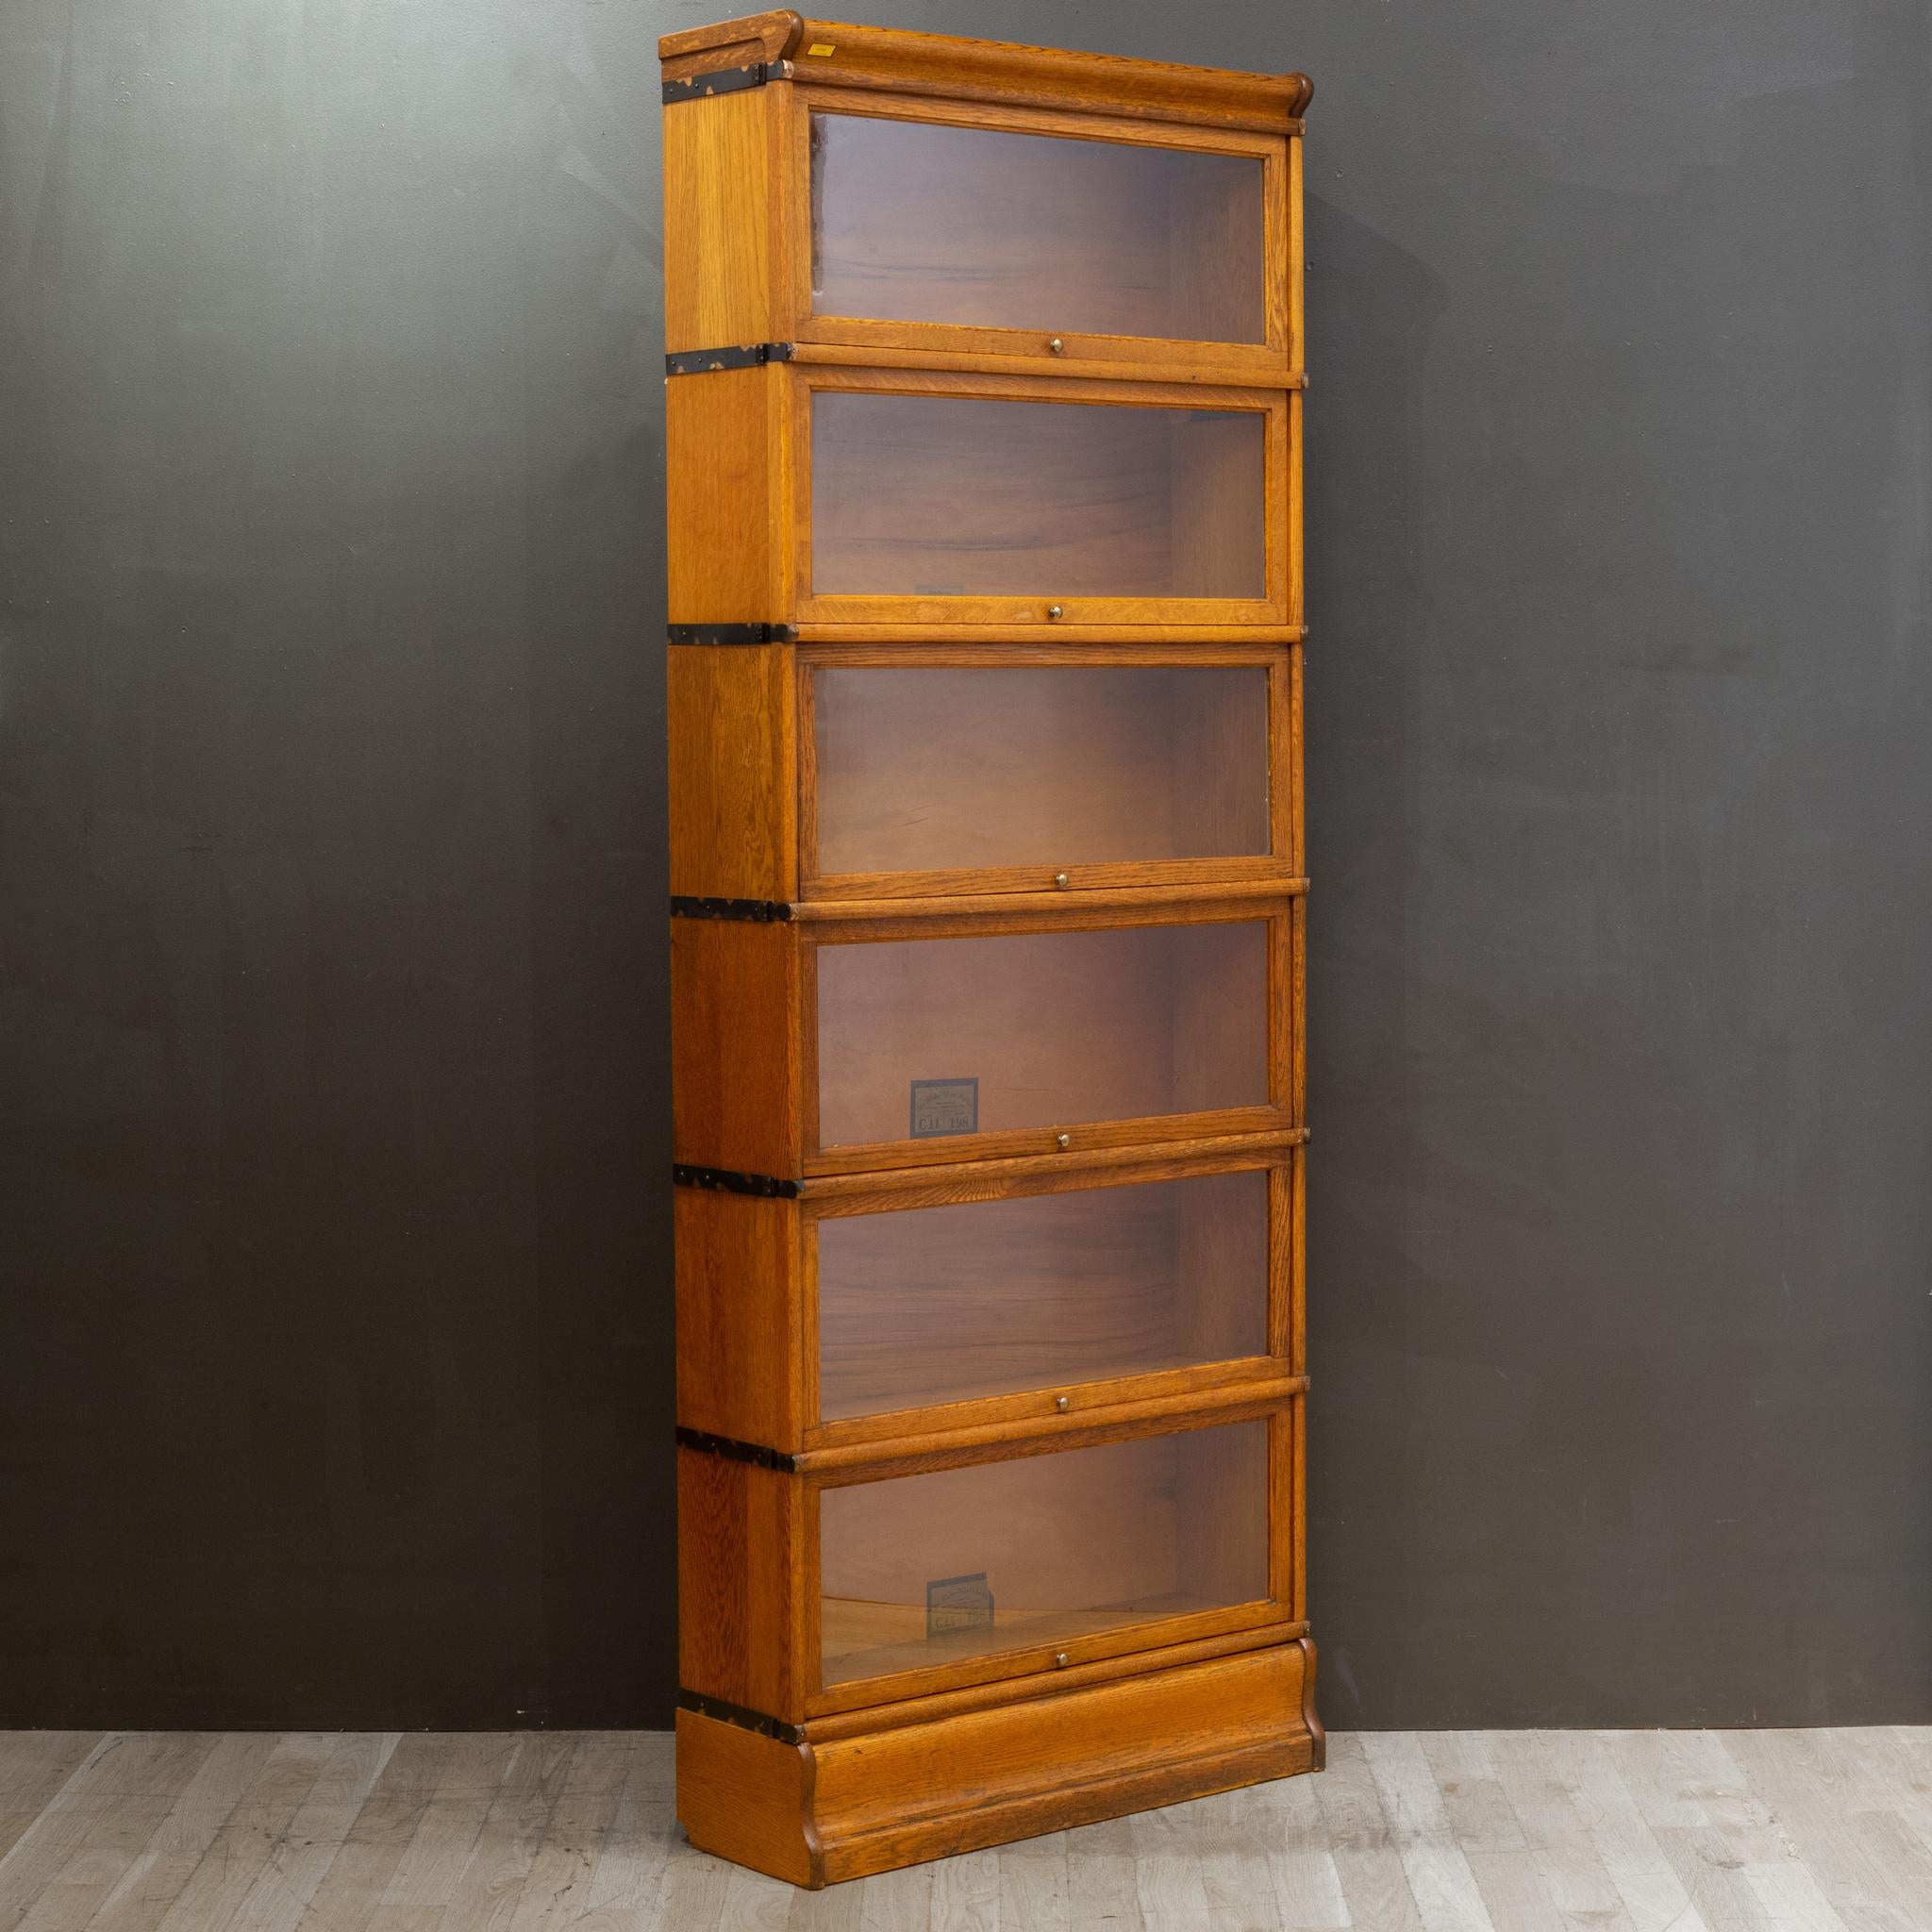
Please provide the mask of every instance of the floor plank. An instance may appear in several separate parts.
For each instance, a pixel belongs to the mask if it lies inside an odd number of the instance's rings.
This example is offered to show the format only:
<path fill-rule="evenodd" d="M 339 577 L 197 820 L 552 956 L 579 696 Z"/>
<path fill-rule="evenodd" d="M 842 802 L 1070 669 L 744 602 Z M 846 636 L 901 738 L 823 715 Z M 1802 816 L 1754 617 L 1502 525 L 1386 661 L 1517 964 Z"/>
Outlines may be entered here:
<path fill-rule="evenodd" d="M 219 1741 L 209 1736 L 180 1738 L 179 1750 L 158 1761 L 140 1788 L 120 1792 L 111 1807 L 94 1818 L 77 1846 L 18 1922 L 19 1932 L 81 1932 L 193 1783 Z"/>
<path fill-rule="evenodd" d="M 1444 1828 L 1462 1854 L 1493 1926 L 1557 1923 L 1560 1918 L 1533 1851 L 1500 1780 L 1488 1740 L 1473 1733 L 1423 1734 L 1419 1741 L 1426 1765 L 1438 1787 Z"/>
<path fill-rule="evenodd" d="M 0 1734 L 0 1926 L 10 1932 L 1925 1932 L 1932 1924 L 1932 1727 L 1873 1731 L 1375 1733 L 1331 1738 L 1328 1772 L 1196 1801 L 808 1893 L 697 1853 L 675 1823 L 673 1742 L 667 1734 Z"/>
<path fill-rule="evenodd" d="M 1343 1932 L 1354 1924 L 1329 1843 L 1327 1829 L 1317 1795 L 1315 1778 L 1298 1777 L 1254 1788 L 1242 1795 L 1257 1814 L 1257 1834 L 1268 1846 L 1268 1862 L 1282 1932 Z"/>
<path fill-rule="evenodd" d="M 1845 1806 L 1827 1771 L 1805 1744 L 1803 1732 L 1728 1733 L 1731 1754 L 1776 1815 L 1823 1895 L 1850 1932 L 1922 1932 L 1932 1920 L 1932 1900 L 1919 1901 L 1926 1915 L 1914 1920 L 1912 1900 L 1902 1896 L 1852 1832 Z"/>
<path fill-rule="evenodd" d="M 295 1932 L 400 1740 L 396 1733 L 364 1733 L 340 1738 L 283 1837 L 237 1907 L 227 1932 Z M 107 1932 L 97 1925 L 89 1932 Z"/>
<path fill-rule="evenodd" d="M 113 1886 L 88 1924 L 90 1932 L 142 1932 L 158 1923 L 187 1886 L 276 1747 L 278 1740 L 270 1734 L 236 1734 L 220 1739 L 142 1850 Z"/>
<path fill-rule="evenodd" d="M 1591 1928 L 1591 1932 L 1635 1932 L 1622 1896 L 1603 1861 L 1577 1797 L 1560 1732 L 1524 1731 L 1491 1734 L 1491 1747 L 1499 1781 L 1523 1828 L 1541 1883 L 1556 1915 L 1550 1923 L 1558 1927 Z"/>
<path fill-rule="evenodd" d="M 35 1823 L 59 1790 L 102 1742 L 102 1734 L 97 1732 L 0 1732 L 0 1859 L 4 1859 L 25 1832 Z"/>
<path fill-rule="evenodd" d="M 585 1907 L 591 1879 L 622 1801 L 633 1757 L 644 1742 L 634 1734 L 608 1732 L 583 1732 L 556 1808 L 533 1859 L 516 1908 L 508 1921 L 507 1932 L 548 1932 L 564 1925 Z"/>
<path fill-rule="evenodd" d="M 575 1732 L 530 1735 L 495 1794 L 464 1867 L 444 1904 L 438 1932 L 506 1932 L 518 1907 L 538 1850 L 547 1835 L 580 1742 Z"/>
<path fill-rule="evenodd" d="M 1069 1932 L 1145 1932 L 1146 1923 L 1140 1901 L 1131 1822 L 1119 1818 L 1067 1833 Z M 908 1921 L 916 1926 L 924 1921 Z"/>
<path fill-rule="evenodd" d="M 16 1926 L 34 1911 L 42 1893 L 57 1884 L 73 1860 L 115 1836 L 129 1810 L 152 1806 L 157 1790 L 172 1793 L 190 1778 L 217 1741 L 211 1736 L 188 1734 L 108 1734 L 101 1739 L 0 1860 L 0 1925 Z"/>
<path fill-rule="evenodd" d="M 1576 1732 L 1558 1734 L 1555 1745 L 1569 1777 L 1572 1799 L 1581 1813 L 1591 1842 L 1637 1932 L 1708 1932 L 1614 1759 L 1603 1734 Z"/>
<path fill-rule="evenodd" d="M 929 1864 L 876 1875 L 848 1889 L 860 1891 L 859 1932 L 899 1932 L 902 1927 L 923 1928 L 930 1924 L 934 1868 Z M 1096 1922 L 1083 1922 L 1075 1916 L 1071 1922 L 1091 1931 Z M 1073 1881 L 1072 1861 L 1070 1857 L 1070 1892 Z"/>
<path fill-rule="evenodd" d="M 1021 1841 L 998 1850 L 999 1895 L 999 1925 L 1037 1925 L 1041 1932 L 1070 1932 L 1071 1913 L 1068 1886 L 1067 1833 L 1060 1832 Z"/>
<path fill-rule="evenodd" d="M 1426 1932 L 1495 1932 L 1464 1851 L 1450 1827 L 1442 1795 L 1416 1733 L 1378 1733 L 1363 1739 L 1365 1754 L 1409 1881 L 1411 1894 Z"/>
<path fill-rule="evenodd" d="M 1364 1751 L 1362 1738 L 1329 1735 L 1327 1768 L 1315 1781 L 1315 1790 L 1345 1901 L 1354 1923 L 1382 1932 L 1423 1932 L 1409 1883 Z"/>
<path fill-rule="evenodd" d="M 323 1874 L 298 1924 L 302 1932 L 363 1932 L 380 1901 L 453 1755 L 456 1740 L 443 1735 L 411 1734 L 401 1737 L 375 1776 L 363 1805 Z"/>
<path fill-rule="evenodd" d="M 587 1889 L 584 1913 L 569 1922 L 573 1932 L 635 1932 L 658 1893 L 665 1864 L 678 1841 L 674 1815 L 674 1765 L 668 1739 L 637 1739 L 618 1801 L 602 1840 Z"/>
<path fill-rule="evenodd" d="M 415 1827 L 368 1924 L 368 1932 L 438 1932 L 452 1890 L 467 1868 L 474 1849 L 517 1759 L 528 1753 L 528 1740 L 507 1734 L 475 1734 L 458 1740 L 433 1794 L 418 1815 Z"/>

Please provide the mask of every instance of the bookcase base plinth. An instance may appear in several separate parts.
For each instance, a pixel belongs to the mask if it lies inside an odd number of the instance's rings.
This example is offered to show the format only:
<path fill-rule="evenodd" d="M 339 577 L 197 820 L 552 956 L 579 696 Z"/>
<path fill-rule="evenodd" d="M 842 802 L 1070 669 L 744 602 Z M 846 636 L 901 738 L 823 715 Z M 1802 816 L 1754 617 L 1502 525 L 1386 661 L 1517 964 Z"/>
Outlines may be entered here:
<path fill-rule="evenodd" d="M 677 1811 L 694 1846 L 796 1884 L 812 1888 L 1321 1768 L 1324 1738 L 1312 1709 L 1313 1646 L 1303 1640 L 924 1722 L 854 1732 L 791 1744 L 690 1710 L 677 1713 Z"/>

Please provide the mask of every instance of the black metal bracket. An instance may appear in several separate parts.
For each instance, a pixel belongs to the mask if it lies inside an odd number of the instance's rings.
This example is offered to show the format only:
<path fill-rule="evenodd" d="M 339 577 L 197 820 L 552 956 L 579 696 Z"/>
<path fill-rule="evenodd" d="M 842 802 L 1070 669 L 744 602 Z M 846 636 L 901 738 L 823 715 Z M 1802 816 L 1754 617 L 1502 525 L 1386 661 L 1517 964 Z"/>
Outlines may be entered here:
<path fill-rule="evenodd" d="M 796 1745 L 805 1742 L 805 1733 L 802 1726 L 788 1724 L 760 1712 L 712 1697 L 703 1696 L 680 1688 L 677 1700 L 679 1708 L 753 1731 L 785 1743 Z"/>
<path fill-rule="evenodd" d="M 669 625 L 668 629 L 669 643 L 675 646 L 707 645 L 730 646 L 794 642 L 797 636 L 796 628 L 785 624 L 728 623 L 703 625 Z"/>
<path fill-rule="evenodd" d="M 666 354 L 666 376 L 677 376 L 753 367 L 792 360 L 794 350 L 791 342 L 759 342 Z"/>
<path fill-rule="evenodd" d="M 675 1433 L 677 1445 L 690 1450 L 748 1463 L 758 1467 L 791 1474 L 796 1472 L 797 1460 L 793 1455 L 760 1445 L 714 1435 L 679 1425 Z"/>
<path fill-rule="evenodd" d="M 796 1199 L 802 1192 L 801 1183 L 795 1180 L 742 1172 L 685 1164 L 674 1164 L 673 1173 L 674 1184 L 712 1191 L 733 1192 L 762 1198 Z"/>
<path fill-rule="evenodd" d="M 672 916 L 758 923 L 785 923 L 792 919 L 792 908 L 789 903 L 748 899 L 673 895 L 670 902 Z"/>
<path fill-rule="evenodd" d="M 745 67 L 717 70 L 685 78 L 662 83 L 662 100 L 666 104 L 754 89 L 773 81 L 791 79 L 793 71 L 789 61 L 758 62 Z"/>

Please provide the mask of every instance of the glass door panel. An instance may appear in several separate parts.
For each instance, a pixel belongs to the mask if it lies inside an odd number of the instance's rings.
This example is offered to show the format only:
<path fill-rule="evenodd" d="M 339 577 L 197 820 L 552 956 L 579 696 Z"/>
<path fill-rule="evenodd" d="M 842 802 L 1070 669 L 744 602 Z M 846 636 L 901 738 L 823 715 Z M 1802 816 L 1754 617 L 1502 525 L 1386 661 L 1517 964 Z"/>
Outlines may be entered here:
<path fill-rule="evenodd" d="M 1046 667 L 1016 669 L 820 668 L 811 672 L 816 774 L 817 872 L 821 874 L 1170 860 L 1270 853 L 1268 674 L 1262 667 Z"/>
<path fill-rule="evenodd" d="M 828 1147 L 1264 1106 L 1269 1102 L 1267 924 L 1254 921 L 821 945 L 817 950 L 820 1145 Z"/>
<path fill-rule="evenodd" d="M 1260 1170 L 918 1209 L 823 1218 L 817 1227 L 821 1413 L 828 1421 L 1264 1355 L 1267 1351 L 1269 1175 Z"/>
<path fill-rule="evenodd" d="M 1264 530 L 1265 417 L 1259 410 L 1020 401 L 974 396 L 908 395 L 820 388 L 813 392 L 811 423 L 812 595 L 1022 596 L 1260 599 L 1266 595 Z"/>
<path fill-rule="evenodd" d="M 1265 165 L 1259 154 L 1232 154 L 817 112 L 811 119 L 812 307 L 822 316 L 1253 344 L 1265 340 Z"/>
<path fill-rule="evenodd" d="M 822 1669 L 825 1687 L 1040 1645 L 1062 1644 L 1124 1625 L 1263 1601 L 1268 1597 L 1268 1423 L 1257 1421 L 825 1490 L 821 1494 Z"/>

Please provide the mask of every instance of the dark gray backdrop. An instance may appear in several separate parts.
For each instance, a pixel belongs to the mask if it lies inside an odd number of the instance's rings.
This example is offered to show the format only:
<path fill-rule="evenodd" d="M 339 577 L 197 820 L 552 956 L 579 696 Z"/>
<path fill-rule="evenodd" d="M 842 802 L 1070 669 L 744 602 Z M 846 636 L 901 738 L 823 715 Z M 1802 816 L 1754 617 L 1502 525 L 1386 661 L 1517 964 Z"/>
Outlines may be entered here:
<path fill-rule="evenodd" d="M 657 34 L 723 9 L 590 0 L 9 0 L 0 23 L 0 1723 L 300 1724 L 658 1724 L 674 1686 L 664 965 Z M 1310 798 L 1313 823 L 1312 1588 L 1329 1722 L 1346 1726 L 1932 1719 L 1932 996 L 1924 963 L 1932 912 L 1932 18 L 1919 0 L 874 1 L 871 20 L 1197 62 L 1310 70 Z"/>

